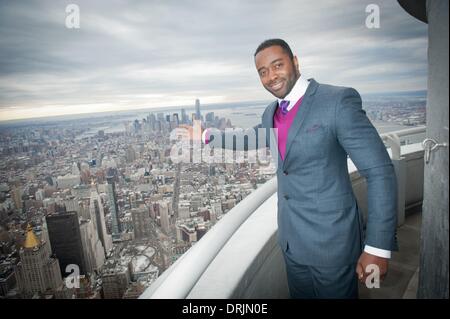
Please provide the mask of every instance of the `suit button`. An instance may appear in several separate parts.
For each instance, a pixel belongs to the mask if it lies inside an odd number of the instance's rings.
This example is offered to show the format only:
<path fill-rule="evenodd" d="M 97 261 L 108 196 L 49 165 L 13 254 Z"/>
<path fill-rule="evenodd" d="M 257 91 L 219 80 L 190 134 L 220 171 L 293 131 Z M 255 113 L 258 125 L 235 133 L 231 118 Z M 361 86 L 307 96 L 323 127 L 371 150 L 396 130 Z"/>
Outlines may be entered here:
<path fill-rule="evenodd" d="M 283 171 L 283 175 L 287 176 L 288 174 L 288 172 L 287 171 Z"/>
<path fill-rule="evenodd" d="M 284 195 L 284 198 L 285 200 L 289 200 L 289 196 L 288 195 Z"/>

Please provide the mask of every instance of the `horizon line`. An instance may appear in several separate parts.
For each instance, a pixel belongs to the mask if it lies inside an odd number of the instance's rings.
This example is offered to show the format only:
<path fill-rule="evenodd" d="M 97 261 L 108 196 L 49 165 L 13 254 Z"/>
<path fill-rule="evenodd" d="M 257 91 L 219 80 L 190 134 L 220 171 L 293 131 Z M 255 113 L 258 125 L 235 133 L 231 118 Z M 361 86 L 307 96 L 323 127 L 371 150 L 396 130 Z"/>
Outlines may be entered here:
<path fill-rule="evenodd" d="M 40 120 L 46 119 L 51 120 L 59 117 L 83 115 L 94 114 L 118 113 L 127 112 L 132 112 L 149 110 L 158 111 L 164 111 L 164 109 L 169 110 L 177 108 L 182 109 L 195 109 L 195 104 L 190 104 L 186 105 L 173 106 L 175 105 L 167 106 L 141 107 L 128 109 L 109 111 L 85 112 L 72 113 L 62 114 L 27 117 L 8 119 L 4 120 L 0 118 L 0 124 L 11 124 L 22 121 L 33 120 L 33 119 Z M 399 95 L 406 93 L 425 93 L 426 98 L 427 89 L 423 89 L 421 90 L 395 91 L 375 92 L 361 94 L 362 97 L 366 96 L 375 95 L 390 95 L 394 94 Z M 238 104 L 247 103 L 270 103 L 271 100 L 241 100 L 239 101 L 219 102 L 200 104 L 206 106 L 217 106 L 225 104 L 240 103 Z"/>

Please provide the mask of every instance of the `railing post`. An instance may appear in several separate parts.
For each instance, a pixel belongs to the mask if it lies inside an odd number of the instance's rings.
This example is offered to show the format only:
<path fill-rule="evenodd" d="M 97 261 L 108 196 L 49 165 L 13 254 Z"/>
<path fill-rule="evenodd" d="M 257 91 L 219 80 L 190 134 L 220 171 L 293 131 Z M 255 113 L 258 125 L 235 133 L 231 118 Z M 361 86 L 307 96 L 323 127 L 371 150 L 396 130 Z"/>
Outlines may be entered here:
<path fill-rule="evenodd" d="M 387 134 L 386 137 L 386 141 L 390 147 L 391 149 L 392 155 L 392 159 L 395 160 L 399 160 L 401 156 L 401 148 L 399 136 L 397 134 L 393 133 L 394 134 Z"/>
<path fill-rule="evenodd" d="M 397 226 L 403 225 L 405 221 L 405 207 L 406 197 L 405 199 L 406 193 L 406 162 L 405 157 L 401 157 L 398 159 L 392 159 L 392 161 L 396 175 L 397 181 L 397 196 L 398 194 L 397 201 Z"/>

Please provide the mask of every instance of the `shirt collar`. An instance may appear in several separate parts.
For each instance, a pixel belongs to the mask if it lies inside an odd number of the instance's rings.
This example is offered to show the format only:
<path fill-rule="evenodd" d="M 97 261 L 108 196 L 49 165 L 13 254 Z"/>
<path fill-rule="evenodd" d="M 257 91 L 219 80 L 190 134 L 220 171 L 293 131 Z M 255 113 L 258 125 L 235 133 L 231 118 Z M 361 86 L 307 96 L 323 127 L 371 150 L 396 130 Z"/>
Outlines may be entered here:
<path fill-rule="evenodd" d="M 305 93 L 307 89 L 310 82 L 302 76 L 301 75 L 288 95 L 283 99 L 278 99 L 278 105 L 280 105 L 280 102 L 284 100 L 284 101 L 288 101 L 290 102 L 287 108 L 288 112 L 289 111 L 294 107 L 297 102 Z"/>

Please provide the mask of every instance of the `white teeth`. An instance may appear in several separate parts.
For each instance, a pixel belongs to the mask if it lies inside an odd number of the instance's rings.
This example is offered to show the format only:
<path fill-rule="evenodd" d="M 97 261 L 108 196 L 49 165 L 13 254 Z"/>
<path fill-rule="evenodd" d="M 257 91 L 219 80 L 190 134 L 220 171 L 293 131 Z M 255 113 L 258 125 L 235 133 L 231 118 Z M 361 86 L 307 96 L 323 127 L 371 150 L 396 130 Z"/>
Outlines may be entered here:
<path fill-rule="evenodd" d="M 284 83 L 280 82 L 276 84 L 271 86 L 273 90 L 274 88 L 275 90 L 281 88 L 281 87 L 283 84 Z"/>

